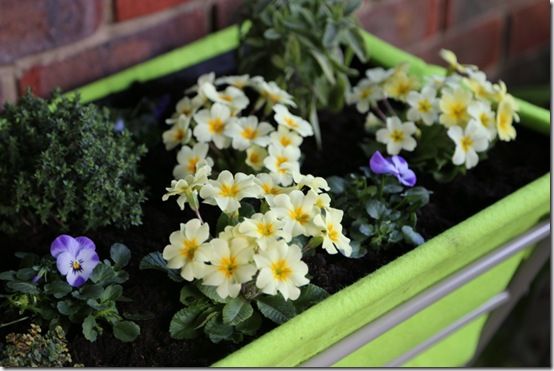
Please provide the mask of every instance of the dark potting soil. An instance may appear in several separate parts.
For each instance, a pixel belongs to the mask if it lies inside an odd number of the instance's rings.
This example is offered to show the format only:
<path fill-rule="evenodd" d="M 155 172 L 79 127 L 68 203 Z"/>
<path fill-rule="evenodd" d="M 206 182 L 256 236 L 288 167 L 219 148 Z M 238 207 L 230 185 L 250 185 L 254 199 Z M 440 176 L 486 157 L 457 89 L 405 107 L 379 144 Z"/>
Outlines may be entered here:
<path fill-rule="evenodd" d="M 92 344 L 82 337 L 80 326 L 73 326 L 67 335 L 74 362 L 94 366 L 208 366 L 253 340 L 249 337 L 241 344 L 225 343 L 213 344 L 205 337 L 184 341 L 171 339 L 168 332 L 170 318 L 182 307 L 178 300 L 181 284 L 170 281 L 164 273 L 156 271 L 139 271 L 138 266 L 141 258 L 152 251 L 161 251 L 168 242 L 169 234 L 194 215 L 189 211 L 180 211 L 174 199 L 162 203 L 161 197 L 170 183 L 172 170 L 176 163 L 176 151 L 167 152 L 160 141 L 151 148 L 141 164 L 149 199 L 144 206 L 143 226 L 123 231 L 107 228 L 86 234 L 95 241 L 100 257 L 108 257 L 111 244 L 121 241 L 132 250 L 132 258 L 129 266 L 130 280 L 124 284 L 125 295 L 134 301 L 119 304 L 122 313 L 151 314 L 150 319 L 139 321 L 141 334 L 134 343 L 123 343 L 114 338 L 109 329 Z M 438 184 L 429 177 L 420 176 L 419 183 L 434 192 L 429 203 L 420 213 L 417 228 L 427 240 L 458 223 L 549 171 L 549 138 L 519 127 L 518 139 L 511 143 L 499 142 L 489 154 L 489 158 L 463 176 L 448 184 Z M 323 152 L 316 151 L 313 139 L 307 140 L 303 147 L 304 159 L 303 172 L 322 176 L 343 175 L 367 165 L 368 160 L 357 144 L 363 135 L 363 117 L 348 107 L 342 114 L 323 112 L 320 117 L 323 139 Z M 339 255 L 329 255 L 320 251 L 315 256 L 307 258 L 312 282 L 333 294 L 414 248 L 403 244 L 380 252 L 371 251 L 361 259 L 349 259 Z M 143 96 L 159 96 L 169 94 L 171 102 L 159 114 L 158 136 L 166 128 L 162 118 L 169 116 L 183 89 L 193 83 L 200 71 L 189 71 L 177 89 L 174 79 L 168 78 L 166 82 L 157 86 L 142 85 L 104 103 L 123 107 L 125 102 L 136 102 Z M 1 235 L 2 257 L 0 271 L 12 269 L 18 261 L 12 256 L 15 251 L 32 251 L 46 255 L 55 233 L 43 231 L 37 234 L 11 238 Z M 9 332 L 25 330 L 29 323 L 23 323 L 0 330 L 0 340 Z M 258 335 L 268 331 L 276 326 L 266 323 Z"/>

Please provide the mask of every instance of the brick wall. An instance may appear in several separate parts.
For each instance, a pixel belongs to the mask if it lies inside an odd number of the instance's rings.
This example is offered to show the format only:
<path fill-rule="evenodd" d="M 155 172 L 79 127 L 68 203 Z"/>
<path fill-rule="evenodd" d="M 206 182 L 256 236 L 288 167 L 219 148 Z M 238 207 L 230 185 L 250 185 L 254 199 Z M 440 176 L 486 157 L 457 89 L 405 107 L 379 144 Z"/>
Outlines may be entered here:
<path fill-rule="evenodd" d="M 0 102 L 13 101 L 28 88 L 40 95 L 46 95 L 58 86 L 65 90 L 77 87 L 188 43 L 236 21 L 241 0 L 0 0 Z M 499 74 L 508 69 L 514 73 L 521 73 L 520 64 L 528 66 L 547 57 L 550 38 L 550 8 L 548 0 L 365 0 L 358 14 L 361 24 L 369 31 L 432 62 L 437 62 L 437 51 L 444 46 L 454 50 L 464 62 L 476 64 L 494 74 Z M 543 75 L 534 70 L 534 79 L 544 79 L 548 74 L 544 61 L 541 65 Z"/>

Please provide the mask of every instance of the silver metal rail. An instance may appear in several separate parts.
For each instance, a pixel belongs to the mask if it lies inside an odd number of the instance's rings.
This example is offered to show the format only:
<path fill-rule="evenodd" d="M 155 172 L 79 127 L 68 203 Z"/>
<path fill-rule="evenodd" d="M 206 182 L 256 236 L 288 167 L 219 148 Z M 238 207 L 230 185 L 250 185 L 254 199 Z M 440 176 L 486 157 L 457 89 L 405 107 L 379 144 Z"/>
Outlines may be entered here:
<path fill-rule="evenodd" d="M 549 221 L 545 221 L 529 231 L 507 243 L 455 273 L 402 304 L 370 323 L 359 329 L 350 335 L 342 339 L 325 350 L 303 363 L 301 367 L 324 367 L 333 365 L 340 360 L 404 321 L 437 301 L 473 279 L 489 270 L 522 250 L 526 247 L 547 237 L 550 233 L 550 226 Z"/>

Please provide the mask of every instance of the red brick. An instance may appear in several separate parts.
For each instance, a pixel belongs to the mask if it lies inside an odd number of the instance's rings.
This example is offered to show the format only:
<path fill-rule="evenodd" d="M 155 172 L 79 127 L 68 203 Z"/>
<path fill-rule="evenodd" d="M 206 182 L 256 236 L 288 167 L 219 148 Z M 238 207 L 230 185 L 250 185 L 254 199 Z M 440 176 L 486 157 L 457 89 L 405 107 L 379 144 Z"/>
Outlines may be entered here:
<path fill-rule="evenodd" d="M 429 37 L 434 34 L 439 30 L 442 23 L 441 16 L 443 12 L 441 10 L 445 4 L 445 0 L 388 0 L 375 3 L 365 1 L 356 14 L 363 28 L 372 33 L 397 46 L 404 47 L 408 46 L 416 42 Z"/>
<path fill-rule="evenodd" d="M 7 64 L 20 57 L 39 52 L 79 40 L 93 33 L 101 23 L 102 17 L 102 0 L 2 0 L 0 7 L 0 64 Z"/>
<path fill-rule="evenodd" d="M 170 50 L 199 38 L 208 32 L 208 24 L 207 9 L 203 7 L 197 7 L 187 12 L 137 33 L 127 36 L 118 38 L 47 65 L 37 65 L 25 71 L 18 81 L 19 94 L 23 93 L 28 86 L 37 94 L 41 96 L 47 96 L 54 88 L 59 87 L 63 90 L 71 89 L 95 80 Z"/>
<path fill-rule="evenodd" d="M 215 6 L 215 20 L 214 25 L 217 29 L 221 29 L 231 25 L 237 23 L 241 20 L 241 15 L 243 0 L 218 0 Z"/>
<path fill-rule="evenodd" d="M 510 22 L 511 26 L 509 50 L 509 56 L 515 56 L 548 45 L 550 38 L 550 25 L 551 21 L 550 4 L 545 0 L 537 0 L 525 6 L 515 9 L 510 12 Z"/>
<path fill-rule="evenodd" d="M 167 9 L 182 4 L 191 0 L 115 0 L 115 17 L 117 21 L 123 21 L 147 15 Z"/>
<path fill-rule="evenodd" d="M 462 27 L 458 27 L 450 30 L 443 35 L 436 37 L 433 42 L 420 44 L 408 50 L 414 53 L 429 62 L 445 65 L 439 55 L 440 49 L 445 48 L 451 50 L 456 53 L 460 62 L 466 64 L 473 64 L 478 66 L 483 69 L 487 69 L 495 67 L 501 59 L 502 55 L 502 45 L 505 22 L 503 17 L 491 14 Z"/>

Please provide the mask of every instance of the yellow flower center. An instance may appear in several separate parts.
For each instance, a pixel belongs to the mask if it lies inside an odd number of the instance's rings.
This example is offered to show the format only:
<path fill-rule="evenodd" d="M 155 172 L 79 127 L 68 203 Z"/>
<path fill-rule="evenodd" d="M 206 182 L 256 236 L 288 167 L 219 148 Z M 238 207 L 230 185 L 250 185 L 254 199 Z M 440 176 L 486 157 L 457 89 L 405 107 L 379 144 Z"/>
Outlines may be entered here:
<path fill-rule="evenodd" d="M 180 129 L 176 129 L 175 133 L 174 134 L 175 141 L 177 141 L 179 142 L 183 140 L 185 136 L 185 134 L 184 130 Z"/>
<path fill-rule="evenodd" d="M 473 146 L 474 141 L 473 140 L 471 137 L 467 136 L 463 136 L 460 142 L 460 144 L 464 152 L 468 152 Z"/>
<path fill-rule="evenodd" d="M 190 173 L 194 174 L 196 171 L 196 166 L 199 161 L 199 158 L 196 156 L 194 156 L 190 158 L 187 163 L 187 169 L 189 172 Z"/>
<path fill-rule="evenodd" d="M 418 110 L 423 113 L 427 113 L 431 111 L 432 107 L 431 103 L 427 99 L 423 99 L 418 102 Z"/>
<path fill-rule="evenodd" d="M 185 257 L 188 261 L 190 261 L 194 259 L 195 253 L 199 245 L 196 239 L 185 239 L 183 242 L 182 247 L 180 251 L 180 254 Z"/>
<path fill-rule="evenodd" d="M 78 260 L 74 260 L 72 263 L 72 267 L 73 271 L 81 271 L 82 269 L 82 267 L 79 261 Z"/>
<path fill-rule="evenodd" d="M 230 257 L 225 257 L 221 258 L 218 265 L 217 266 L 218 271 L 220 272 L 228 279 L 232 278 L 238 267 L 238 265 L 234 256 L 228 256 Z"/>
<path fill-rule="evenodd" d="M 453 102 L 450 108 L 450 115 L 458 122 L 463 120 L 465 116 L 466 112 L 466 106 L 464 103 L 460 102 Z"/>
<path fill-rule="evenodd" d="M 361 91 L 360 96 L 363 99 L 367 99 L 369 97 L 373 90 L 371 87 L 367 87 Z"/>
<path fill-rule="evenodd" d="M 288 279 L 292 274 L 292 270 L 289 265 L 287 261 L 285 259 L 281 259 L 272 263 L 271 268 L 271 270 L 275 279 L 279 281 L 284 281 Z"/>
<path fill-rule="evenodd" d="M 224 183 L 220 185 L 220 193 L 219 191 L 220 196 L 227 197 L 236 197 L 239 192 L 239 189 L 237 185 L 233 183 L 234 184 L 230 184 Z"/>
<path fill-rule="evenodd" d="M 232 96 L 231 96 L 227 94 L 220 94 L 220 98 L 225 101 L 228 102 L 232 102 L 233 99 Z"/>
<path fill-rule="evenodd" d="M 282 174 L 286 173 L 286 169 L 281 166 L 289 160 L 284 156 L 277 156 L 275 161 L 278 172 Z"/>
<path fill-rule="evenodd" d="M 499 112 L 498 119 L 498 127 L 500 131 L 507 131 L 510 126 L 511 120 L 511 116 L 507 114 L 504 112 Z"/>
<path fill-rule="evenodd" d="M 241 134 L 241 136 L 245 139 L 253 140 L 254 139 L 257 137 L 257 131 L 254 129 L 250 127 L 245 127 L 247 128 L 244 128 Z"/>
<path fill-rule="evenodd" d="M 189 115 L 192 113 L 192 108 L 189 106 L 185 106 L 181 109 L 180 113 L 188 116 Z"/>
<path fill-rule="evenodd" d="M 257 232 L 261 235 L 267 237 L 272 236 L 274 233 L 274 227 L 272 223 L 268 223 L 261 222 L 257 223 Z"/>
<path fill-rule="evenodd" d="M 271 184 L 267 183 L 263 183 L 261 186 L 265 194 L 273 195 L 277 195 L 280 193 L 278 188 L 272 186 Z"/>
<path fill-rule="evenodd" d="M 280 144 L 284 147 L 286 147 L 292 143 L 292 140 L 287 136 L 281 136 L 279 139 Z"/>
<path fill-rule="evenodd" d="M 293 129 L 295 129 L 299 127 L 298 123 L 291 117 L 288 116 L 284 118 L 285 125 Z"/>
<path fill-rule="evenodd" d="M 404 132 L 403 131 L 398 129 L 394 129 L 390 134 L 390 139 L 394 142 L 401 142 L 404 140 L 405 136 Z"/>
<path fill-rule="evenodd" d="M 301 207 L 297 207 L 289 211 L 289 217 L 297 222 L 302 225 L 307 223 L 309 220 L 309 215 L 305 213 Z"/>
<path fill-rule="evenodd" d="M 260 161 L 260 157 L 258 153 L 254 152 L 250 153 L 250 154 L 248 158 L 250 163 L 251 162 L 253 164 L 258 164 Z"/>
<path fill-rule="evenodd" d="M 222 133 L 224 128 L 224 124 L 220 117 L 216 117 L 218 118 L 213 118 L 208 121 L 208 125 L 209 131 L 212 134 L 220 134 Z"/>
<path fill-rule="evenodd" d="M 480 121 L 483 126 L 488 128 L 490 125 L 492 120 L 491 120 L 490 116 L 485 113 L 481 113 L 481 114 L 479 117 Z"/>
<path fill-rule="evenodd" d="M 269 100 L 274 104 L 275 104 L 281 101 L 281 97 L 277 94 L 272 93 L 268 93 L 267 95 Z"/>
<path fill-rule="evenodd" d="M 336 242 L 337 242 L 339 238 L 339 234 L 337 230 L 334 225 L 329 223 L 327 226 L 327 235 L 331 241 Z"/>

